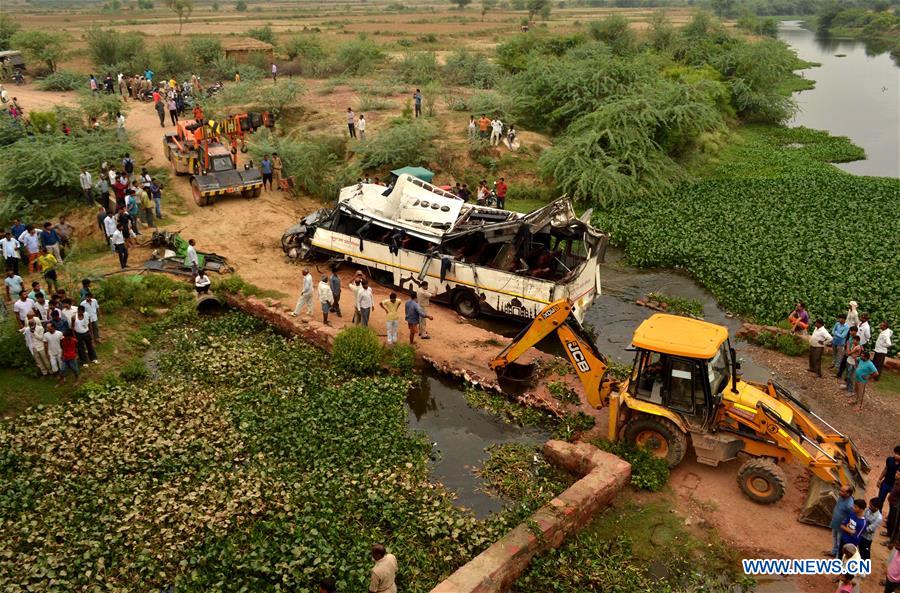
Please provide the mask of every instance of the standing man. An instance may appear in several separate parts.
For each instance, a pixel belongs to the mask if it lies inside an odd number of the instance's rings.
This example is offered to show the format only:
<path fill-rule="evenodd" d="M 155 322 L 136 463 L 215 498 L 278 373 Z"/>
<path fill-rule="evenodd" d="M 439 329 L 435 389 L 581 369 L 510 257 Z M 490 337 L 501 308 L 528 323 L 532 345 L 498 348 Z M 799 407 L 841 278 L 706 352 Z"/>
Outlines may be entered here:
<path fill-rule="evenodd" d="M 105 211 L 105 216 L 103 220 L 103 228 L 105 235 L 107 241 L 113 251 L 116 251 L 115 245 L 112 241 L 112 236 L 116 233 L 117 227 L 117 221 L 112 211 L 106 212 Z M 98 219 L 100 215 L 98 212 Z M 100 211 L 103 211 L 102 207 Z"/>
<path fill-rule="evenodd" d="M 125 153 L 122 162 L 124 172 L 127 177 L 127 182 L 129 183 L 135 180 L 134 170 L 134 160 L 130 157 L 130 153 Z"/>
<path fill-rule="evenodd" d="M 360 114 L 359 118 L 357 122 L 356 127 L 359 133 L 359 141 L 365 141 L 366 121 L 364 117 L 364 114 Z"/>
<path fill-rule="evenodd" d="M 306 307 L 308 315 L 312 317 L 312 297 L 313 293 L 312 278 L 307 268 L 302 269 L 302 286 L 300 295 L 297 303 L 291 315 L 296 317 L 301 312 L 304 307 Z"/>
<path fill-rule="evenodd" d="M 124 225 L 120 223 L 116 225 L 116 229 L 110 237 L 110 240 L 113 250 L 117 253 L 121 269 L 126 270 L 128 258 L 128 249 L 126 245 L 124 234 Z"/>
<path fill-rule="evenodd" d="M 824 554 L 834 558 L 839 558 L 841 536 L 842 532 L 841 527 L 853 511 L 853 500 L 851 487 L 847 486 L 842 486 L 838 493 L 838 498 L 833 509 L 830 525 L 832 533 L 832 548 Z"/>
<path fill-rule="evenodd" d="M 20 293 L 19 298 L 13 306 L 13 309 L 20 327 L 26 326 L 29 315 L 34 315 L 34 301 L 28 298 L 27 294 L 22 290 Z"/>
<path fill-rule="evenodd" d="M 428 281 L 419 282 L 413 276 L 408 279 L 416 284 L 418 288 L 416 292 L 417 296 L 417 301 L 425 315 L 421 318 L 419 326 L 419 337 L 423 339 L 430 339 L 430 335 L 428 335 L 426 323 L 429 318 L 427 315 L 430 305 L 430 299 L 434 297 L 434 293 L 430 291 Z"/>
<path fill-rule="evenodd" d="M 124 116 L 121 112 L 117 112 L 116 119 L 116 129 L 118 141 L 119 140 L 124 142 L 126 140 L 125 123 L 126 120 Z"/>
<path fill-rule="evenodd" d="M 879 489 L 878 497 L 880 501 L 878 509 L 882 509 L 884 501 L 893 488 L 895 483 L 896 472 L 900 471 L 900 445 L 896 445 L 893 450 L 893 455 L 886 458 L 885 466 L 877 481 L 877 485 Z"/>
<path fill-rule="evenodd" d="M 490 134 L 491 120 L 487 118 L 485 114 L 482 114 L 481 118 L 477 122 L 479 131 L 479 135 L 482 140 L 487 140 Z"/>
<path fill-rule="evenodd" d="M 329 313 L 333 306 L 335 300 L 331 288 L 328 275 L 323 275 L 318 286 L 318 295 L 323 315 L 323 322 L 325 325 L 329 325 L 328 318 Z"/>
<path fill-rule="evenodd" d="M 79 375 L 79 369 L 77 357 L 77 341 L 72 330 L 68 329 L 63 333 L 63 337 L 61 341 L 61 348 L 62 352 L 61 356 L 60 379 L 60 383 L 66 383 L 65 374 L 70 370 L 74 373 L 76 381 Z"/>
<path fill-rule="evenodd" d="M 476 136 L 477 127 L 474 115 L 471 115 L 469 121 L 467 130 L 469 140 L 474 139 Z"/>
<path fill-rule="evenodd" d="M 157 113 L 161 127 L 165 127 L 166 106 L 164 105 L 162 100 L 156 100 L 154 107 Z"/>
<path fill-rule="evenodd" d="M 88 322 L 92 337 L 97 344 L 101 343 L 99 328 L 99 304 L 90 291 L 85 294 L 84 300 L 80 303 L 80 307 L 84 307 L 85 317 Z"/>
<path fill-rule="evenodd" d="M 273 80 L 273 84 L 277 84 L 277 67 L 274 61 L 271 64 L 271 72 Z"/>
<path fill-rule="evenodd" d="M 392 345 L 396 343 L 398 338 L 399 324 L 399 311 L 401 304 L 395 292 L 391 292 L 388 299 L 383 300 L 379 306 L 386 312 L 387 345 Z"/>
<path fill-rule="evenodd" d="M 140 206 L 144 214 L 144 218 L 147 225 L 149 227 L 157 228 L 153 217 L 154 209 L 154 202 L 151 198 L 148 190 L 142 187 L 139 193 Z"/>
<path fill-rule="evenodd" d="M 20 255 L 19 251 L 21 244 L 13 237 L 11 231 L 6 231 L 2 239 L 0 239 L 0 250 L 4 259 L 5 269 L 12 272 L 17 276 L 19 273 L 19 269 Z"/>
<path fill-rule="evenodd" d="M 377 543 L 372 546 L 371 553 L 375 563 L 371 570 L 370 576 L 370 580 L 368 589 L 369 593 L 397 593 L 397 589 L 395 581 L 398 566 L 396 557 L 392 554 L 387 553 L 384 544 Z"/>
<path fill-rule="evenodd" d="M 41 372 L 42 376 L 46 376 L 51 370 L 50 363 L 46 353 L 45 344 L 43 340 L 44 330 L 34 317 L 31 317 L 23 329 L 18 330 L 24 334 L 26 343 L 38 368 Z"/>
<path fill-rule="evenodd" d="M 58 291 L 58 281 L 56 267 L 58 262 L 57 258 L 46 249 L 46 247 L 41 247 L 41 254 L 38 258 L 38 265 L 40 266 L 42 274 L 48 289 L 54 292 Z"/>
<path fill-rule="evenodd" d="M 417 301 L 417 295 L 416 291 L 411 291 L 410 296 L 410 300 L 406 302 L 405 311 L 405 318 L 408 325 L 410 336 L 410 344 L 414 345 L 416 334 L 419 333 L 419 327 L 421 322 L 426 319 L 433 319 L 433 317 L 428 316 Z"/>
<path fill-rule="evenodd" d="M 834 368 L 839 366 L 843 357 L 843 353 L 849 332 L 849 326 L 846 322 L 846 314 L 841 314 L 837 315 L 837 320 L 834 325 L 832 331 L 832 362 L 829 368 Z"/>
<path fill-rule="evenodd" d="M 352 296 L 352 300 L 354 305 L 354 314 L 351 322 L 355 325 L 361 323 L 361 317 L 358 302 L 358 295 L 362 285 L 363 275 L 361 271 L 357 270 L 355 277 L 350 283 L 349 286 Z"/>
<path fill-rule="evenodd" d="M 874 351 L 873 363 L 878 372 L 875 376 L 875 380 L 878 381 L 878 375 L 882 372 L 884 364 L 888 351 L 892 344 L 892 331 L 887 321 L 883 321 L 880 325 L 880 331 L 876 339 Z"/>
<path fill-rule="evenodd" d="M 163 218 L 161 211 L 161 193 L 162 185 L 156 178 L 152 178 L 149 187 L 149 191 L 154 204 L 156 217 L 159 218 Z"/>
<path fill-rule="evenodd" d="M 502 176 L 495 185 L 495 189 L 498 203 L 497 206 L 500 209 L 505 209 L 505 203 L 508 187 L 503 177 Z"/>
<path fill-rule="evenodd" d="M 366 279 L 362 279 L 360 287 L 357 294 L 356 304 L 360 314 L 360 324 L 363 326 L 368 327 L 369 319 L 374 302 L 374 295 Z"/>
<path fill-rule="evenodd" d="M 54 256 L 59 263 L 64 263 L 62 257 L 60 250 L 61 238 L 50 222 L 49 221 L 44 223 L 42 232 L 41 233 L 41 245 Z"/>
<path fill-rule="evenodd" d="M 50 364 L 51 373 L 59 373 L 62 366 L 62 348 L 61 344 L 62 338 L 62 333 L 57 330 L 54 324 L 48 323 L 42 339 L 44 344 L 45 352 Z"/>
<path fill-rule="evenodd" d="M 491 121 L 491 129 L 490 142 L 491 146 L 499 145 L 502 134 L 503 122 L 498 118 Z"/>
<path fill-rule="evenodd" d="M 858 329 L 861 345 L 865 348 L 867 344 L 871 337 L 871 328 L 869 320 L 869 315 L 866 313 L 862 313 L 860 316 L 860 322 Z"/>
<path fill-rule="evenodd" d="M 825 348 L 831 341 L 832 337 L 824 327 L 824 321 L 820 318 L 815 319 L 815 329 L 810 338 L 809 366 L 808 371 L 817 374 L 821 379 L 822 375 L 821 365 L 822 357 Z"/>
<path fill-rule="evenodd" d="M 24 281 L 18 274 L 11 269 L 8 269 L 4 281 L 6 295 L 6 299 L 11 303 L 14 303 L 18 301 L 24 288 Z"/>
<path fill-rule="evenodd" d="M 190 266 L 192 271 L 192 276 L 196 277 L 199 270 L 199 258 L 195 246 L 195 240 L 189 238 L 184 265 Z"/>
<path fill-rule="evenodd" d="M 347 122 L 350 138 L 356 138 L 355 125 L 355 114 L 349 106 L 347 109 Z"/>
<path fill-rule="evenodd" d="M 167 100 L 167 107 L 170 117 L 172 125 L 175 126 L 178 120 L 178 108 L 176 100 L 173 94 Z"/>
<path fill-rule="evenodd" d="M 417 118 L 421 116 L 422 96 L 420 89 L 417 88 L 413 96 L 414 104 L 415 117 Z"/>
<path fill-rule="evenodd" d="M 867 351 L 863 351 L 857 365 L 855 372 L 855 378 L 854 391 L 856 395 L 856 410 L 860 411 L 862 406 L 867 384 L 870 375 L 876 381 L 879 374 L 875 365 L 870 360 L 870 356 Z"/>
<path fill-rule="evenodd" d="M 80 186 L 85 196 L 87 203 L 91 204 L 93 200 L 93 181 L 91 173 L 82 166 L 80 176 Z"/>
<path fill-rule="evenodd" d="M 340 278 L 337 273 L 337 265 L 333 265 L 331 269 L 331 274 L 329 278 L 329 283 L 333 297 L 333 303 L 331 309 L 338 317 L 342 317 L 340 305 L 340 297 L 342 288 Z"/>
<path fill-rule="evenodd" d="M 260 170 L 262 174 L 263 185 L 264 189 L 268 186 L 268 191 L 272 191 L 273 169 L 273 164 L 267 153 L 260 163 Z"/>
<path fill-rule="evenodd" d="M 840 527 L 841 532 L 841 547 L 850 544 L 859 547 L 862 534 L 866 526 L 864 515 L 867 505 L 864 499 L 855 499 L 853 503 L 852 511 L 847 517 Z"/>
<path fill-rule="evenodd" d="M 871 559 L 871 548 L 874 537 L 877 535 L 877 531 L 883 521 L 883 517 L 880 508 L 880 499 L 876 497 L 869 500 L 869 504 L 864 513 L 864 518 L 866 522 L 866 526 L 861 535 L 860 544 L 859 548 L 861 557 L 866 560 Z"/>
<path fill-rule="evenodd" d="M 278 184 L 281 189 L 281 185 L 283 164 L 282 160 L 277 152 L 272 152 L 272 166 L 274 174 L 274 183 Z"/>
<path fill-rule="evenodd" d="M 39 244 L 39 237 L 33 225 L 28 225 L 25 230 L 18 238 L 19 243 L 24 246 L 27 257 L 27 272 L 37 272 L 37 259 L 40 253 Z"/>
<path fill-rule="evenodd" d="M 91 335 L 89 322 L 85 316 L 85 312 L 83 307 L 79 306 L 75 317 L 73 321 L 73 327 L 77 343 L 77 347 L 79 358 L 82 364 L 86 364 L 91 361 L 97 364 L 99 364 Z"/>
<path fill-rule="evenodd" d="M 101 174 L 95 186 L 100 198 L 100 202 L 104 209 L 109 207 L 110 186 L 107 176 Z"/>

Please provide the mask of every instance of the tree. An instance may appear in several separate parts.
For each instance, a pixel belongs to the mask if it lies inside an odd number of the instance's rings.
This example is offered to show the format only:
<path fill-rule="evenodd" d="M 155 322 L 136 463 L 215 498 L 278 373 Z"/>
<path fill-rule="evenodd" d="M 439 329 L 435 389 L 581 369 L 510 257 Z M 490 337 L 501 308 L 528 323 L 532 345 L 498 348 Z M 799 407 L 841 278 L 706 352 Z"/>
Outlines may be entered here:
<path fill-rule="evenodd" d="M 215 1 L 214 1 L 211 6 L 212 10 L 217 12 L 221 9 L 220 8 L 219 2 Z"/>
<path fill-rule="evenodd" d="M 542 14 L 543 16 L 545 10 L 549 8 L 549 0 L 528 0 L 527 6 L 529 17 L 529 21 L 533 21 L 536 14 Z"/>
<path fill-rule="evenodd" d="M 242 12 L 246 11 L 248 7 L 246 1 L 244 0 L 237 0 L 236 4 L 235 5 L 235 9 L 240 12 Z"/>
<path fill-rule="evenodd" d="M 549 2 L 546 2 L 542 8 L 541 7 L 540 13 L 542 20 L 546 21 L 549 19 L 551 11 L 551 6 Z"/>
<path fill-rule="evenodd" d="M 485 16 L 487 12 L 494 9 L 497 4 L 497 0 L 482 0 L 481 5 L 482 6 L 481 13 L 482 21 L 484 21 Z"/>
<path fill-rule="evenodd" d="M 14 21 L 4 12 L 0 12 L 0 51 L 11 49 L 11 39 L 16 32 L 20 29 L 20 25 Z"/>
<path fill-rule="evenodd" d="M 462 10 L 466 6 L 470 4 L 472 0 L 451 0 L 451 3 L 456 4 L 458 8 L 458 9 Z"/>
<path fill-rule="evenodd" d="M 18 49 L 23 51 L 37 60 L 44 62 L 51 72 L 56 72 L 57 62 L 64 56 L 65 44 L 65 37 L 61 34 L 35 30 L 23 30 L 14 34 L 11 40 L 12 45 Z"/>
<path fill-rule="evenodd" d="M 193 7 L 193 0 L 165 0 L 165 6 L 176 14 L 178 19 L 179 24 L 178 35 L 181 35 L 183 24 L 191 15 Z"/>

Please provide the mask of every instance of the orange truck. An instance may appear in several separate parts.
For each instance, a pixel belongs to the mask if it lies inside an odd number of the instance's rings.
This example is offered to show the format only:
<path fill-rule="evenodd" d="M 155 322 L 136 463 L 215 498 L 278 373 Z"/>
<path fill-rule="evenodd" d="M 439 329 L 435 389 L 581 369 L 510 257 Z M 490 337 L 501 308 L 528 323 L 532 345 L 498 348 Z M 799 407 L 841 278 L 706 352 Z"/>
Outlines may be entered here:
<path fill-rule="evenodd" d="M 229 116 L 222 120 L 206 119 L 200 121 L 192 119 L 179 121 L 175 131 L 166 133 L 163 140 L 166 157 L 170 162 L 176 175 L 190 175 L 193 196 L 196 203 L 201 206 L 211 205 L 218 196 L 238 193 L 245 198 L 255 198 L 261 194 L 263 183 L 261 172 L 249 160 L 242 168 L 238 168 L 238 152 L 246 152 L 244 137 L 262 127 L 274 128 L 274 117 L 267 112 L 250 112 Z"/>

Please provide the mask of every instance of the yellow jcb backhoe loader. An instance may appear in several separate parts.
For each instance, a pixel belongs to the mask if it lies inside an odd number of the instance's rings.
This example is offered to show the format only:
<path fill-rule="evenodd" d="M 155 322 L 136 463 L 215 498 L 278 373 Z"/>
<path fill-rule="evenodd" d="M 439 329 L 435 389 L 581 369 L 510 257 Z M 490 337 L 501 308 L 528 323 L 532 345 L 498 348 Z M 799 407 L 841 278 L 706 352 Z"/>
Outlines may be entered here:
<path fill-rule="evenodd" d="M 523 368 L 514 361 L 544 338 L 555 332 L 584 387 L 589 403 L 596 408 L 609 407 L 608 439 L 623 439 L 653 452 L 674 467 L 684 459 L 690 441 L 699 462 L 713 466 L 740 456 L 747 458 L 738 471 L 737 481 L 744 494 L 757 503 L 772 504 L 783 498 L 786 478 L 777 463 L 796 462 L 812 471 L 809 494 L 799 521 L 828 526 L 838 487 L 847 485 L 864 493 L 868 464 L 850 439 L 836 430 L 775 382 L 761 384 L 742 381 L 726 328 L 700 320 L 659 313 L 642 322 L 633 335 L 632 345 L 637 354 L 630 378 L 620 382 L 608 378 L 606 360 L 572 314 L 573 304 L 565 299 L 549 304 L 490 364 L 502 380 L 507 375 L 521 377 Z"/>

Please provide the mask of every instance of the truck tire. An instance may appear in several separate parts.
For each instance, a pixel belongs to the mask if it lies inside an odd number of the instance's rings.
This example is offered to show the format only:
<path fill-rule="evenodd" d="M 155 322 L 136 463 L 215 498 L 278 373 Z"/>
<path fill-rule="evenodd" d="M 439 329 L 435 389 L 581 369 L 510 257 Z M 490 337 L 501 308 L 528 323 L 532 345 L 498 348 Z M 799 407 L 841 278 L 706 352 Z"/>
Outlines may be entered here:
<path fill-rule="evenodd" d="M 666 418 L 641 414 L 628 422 L 625 427 L 623 433 L 624 439 L 629 443 L 646 449 L 657 457 L 665 459 L 670 468 L 676 467 L 684 459 L 687 449 L 687 435 L 675 424 Z"/>
<path fill-rule="evenodd" d="M 195 203 L 199 206 L 203 207 L 209 205 L 209 198 L 201 194 L 199 186 L 196 180 L 192 180 L 191 183 L 192 194 L 194 198 Z"/>
<path fill-rule="evenodd" d="M 251 198 L 259 198 L 262 192 L 262 188 L 260 187 L 256 187 L 252 192 Z"/>
<path fill-rule="evenodd" d="M 464 289 L 457 289 L 454 293 L 452 299 L 452 304 L 456 312 L 463 317 L 470 319 L 474 319 L 478 317 L 480 313 L 480 305 L 478 297 L 473 291 Z"/>
<path fill-rule="evenodd" d="M 786 479 L 782 470 L 774 461 L 764 458 L 754 458 L 748 460 L 740 467 L 737 478 L 739 486 L 745 495 L 755 502 L 762 504 L 774 504 L 784 496 Z"/>

